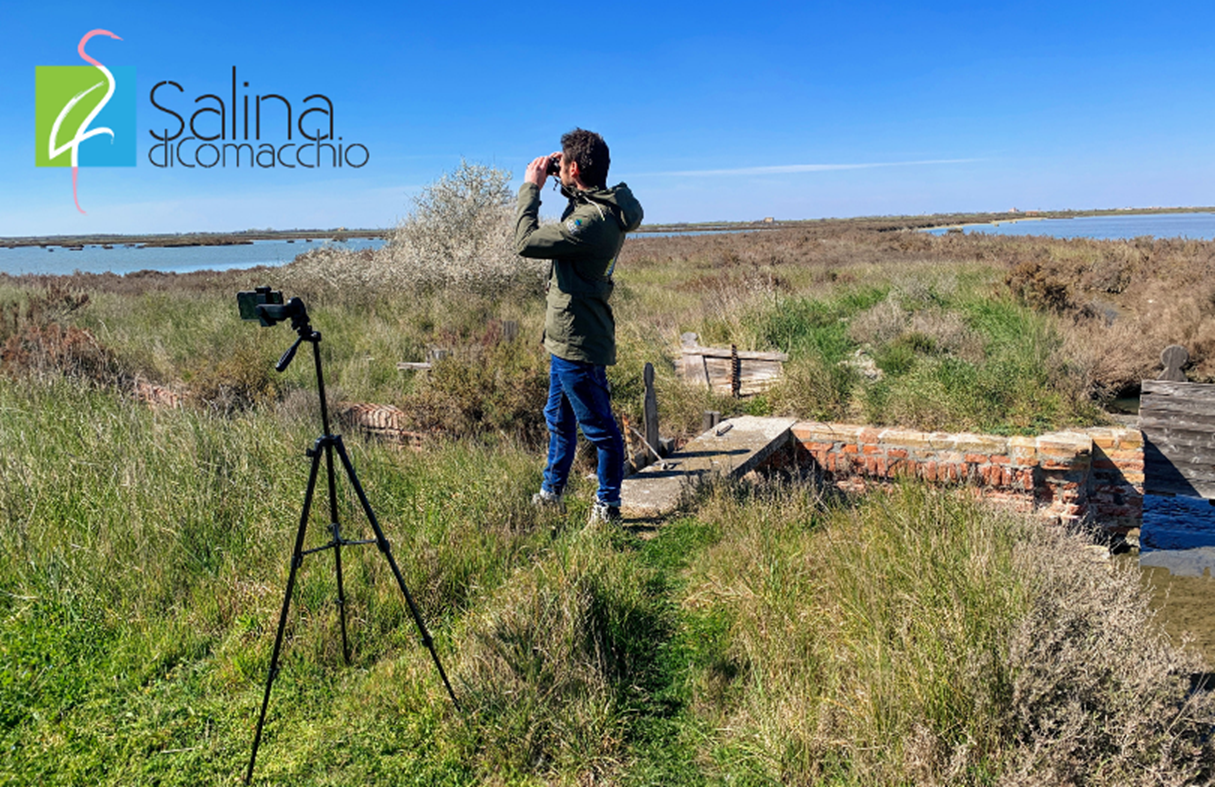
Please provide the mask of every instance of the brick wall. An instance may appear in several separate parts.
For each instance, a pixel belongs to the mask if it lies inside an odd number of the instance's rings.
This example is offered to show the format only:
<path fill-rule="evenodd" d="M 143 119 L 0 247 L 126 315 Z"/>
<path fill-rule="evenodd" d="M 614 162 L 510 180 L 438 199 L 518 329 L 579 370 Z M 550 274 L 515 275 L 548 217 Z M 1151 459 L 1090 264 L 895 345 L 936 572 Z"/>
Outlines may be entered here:
<path fill-rule="evenodd" d="M 903 477 L 919 478 L 931 483 L 970 486 L 989 499 L 1023 512 L 1036 512 L 1046 519 L 1062 523 L 1092 521 L 1112 531 L 1124 532 L 1139 525 L 1142 516 L 1143 486 L 1143 441 L 1139 430 L 1110 428 L 1055 433 L 1034 437 L 1005 437 L 988 435 L 933 433 L 855 425 L 803 422 L 792 427 L 796 456 L 841 489 L 855 491 Z"/>
<path fill-rule="evenodd" d="M 1142 433 L 1136 429 L 1090 429 L 1085 432 L 1092 437 L 1093 445 L 1092 472 L 1090 478 L 1090 506 L 1095 512 L 1095 518 L 1102 526 L 1121 532 L 1141 526 L 1144 504 L 1144 442 Z"/>

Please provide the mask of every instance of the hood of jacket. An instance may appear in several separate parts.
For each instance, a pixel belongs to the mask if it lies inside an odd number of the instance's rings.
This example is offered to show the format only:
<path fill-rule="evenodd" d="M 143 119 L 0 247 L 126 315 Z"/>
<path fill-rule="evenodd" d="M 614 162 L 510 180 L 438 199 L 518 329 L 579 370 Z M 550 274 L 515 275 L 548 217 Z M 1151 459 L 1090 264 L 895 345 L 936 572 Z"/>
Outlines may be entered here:
<path fill-rule="evenodd" d="M 638 228 L 645 216 L 642 207 L 627 185 L 623 182 L 615 186 L 603 188 L 596 187 L 586 190 L 561 188 L 561 193 L 572 201 L 598 204 L 609 208 L 624 232 L 632 231 Z"/>

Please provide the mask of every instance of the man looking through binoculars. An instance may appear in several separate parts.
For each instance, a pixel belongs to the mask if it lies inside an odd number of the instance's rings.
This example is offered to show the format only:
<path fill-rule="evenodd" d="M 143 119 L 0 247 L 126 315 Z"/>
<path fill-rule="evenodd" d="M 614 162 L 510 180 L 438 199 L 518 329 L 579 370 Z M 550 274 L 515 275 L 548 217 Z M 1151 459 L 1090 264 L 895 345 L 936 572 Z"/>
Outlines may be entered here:
<path fill-rule="evenodd" d="M 598 486 L 591 521 L 619 522 L 624 459 L 623 439 L 612 413 L 605 368 L 616 363 L 615 323 L 610 303 L 615 263 L 627 233 L 640 225 L 643 215 L 642 207 L 625 184 L 606 187 L 610 159 L 608 147 L 599 134 L 577 128 L 561 137 L 562 151 L 534 159 L 529 165 L 517 198 L 516 249 L 520 256 L 552 260 L 547 286 L 544 346 L 551 355 L 549 395 L 544 413 L 550 436 L 548 456 L 541 489 L 532 500 L 539 504 L 561 504 L 574 457 L 578 426 L 598 451 Z M 550 174 L 560 179 L 562 195 L 569 200 L 558 224 L 539 225 L 540 191 Z"/>

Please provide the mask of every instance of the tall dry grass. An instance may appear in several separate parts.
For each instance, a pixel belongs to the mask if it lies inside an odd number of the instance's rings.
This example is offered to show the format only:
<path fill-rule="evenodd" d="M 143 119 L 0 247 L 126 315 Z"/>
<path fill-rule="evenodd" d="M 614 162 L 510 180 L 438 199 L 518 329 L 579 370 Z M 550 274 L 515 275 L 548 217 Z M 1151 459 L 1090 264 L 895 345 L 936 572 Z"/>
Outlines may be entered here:
<path fill-rule="evenodd" d="M 1190 691 L 1190 676 L 1205 669 L 1199 658 L 1174 647 L 1154 624 L 1136 575 L 1093 559 L 1082 538 L 985 508 L 967 496 L 909 486 L 843 508 L 796 488 L 717 494 L 699 515 L 721 531 L 720 541 L 692 562 L 684 606 L 694 617 L 723 620 L 722 634 L 696 676 L 695 709 L 718 733 L 705 743 L 723 774 L 749 774 L 787 784 L 1202 784 L 1212 777 L 1215 698 Z"/>
<path fill-rule="evenodd" d="M 355 668 L 342 666 L 331 566 L 310 558 L 296 599 L 259 771 L 272 784 L 386 783 L 1199 784 L 1211 782 L 1211 696 L 1190 689 L 1190 673 L 1208 669 L 1158 635 L 1133 577 L 1089 560 L 1076 540 L 955 497 L 909 488 L 853 504 L 821 499 L 811 486 L 723 487 L 644 540 L 629 532 L 583 531 L 592 483 L 575 478 L 568 512 L 548 515 L 529 506 L 543 460 L 535 447 L 546 360 L 536 343 L 543 305 L 527 286 L 480 294 L 456 287 L 428 292 L 392 276 L 373 288 L 343 285 L 345 257 L 325 252 L 281 269 L 217 274 L 5 278 L 0 297 L 9 337 L 37 324 L 39 359 L 0 378 L 0 781 L 24 784 L 193 784 L 239 778 L 262 688 L 316 417 L 308 358 L 280 377 L 267 371 L 292 336 L 237 321 L 232 293 L 268 282 L 308 299 L 334 396 L 399 405 L 444 435 L 414 453 L 347 436 L 357 466 L 470 713 L 455 715 L 378 552 L 351 553 L 346 569 Z M 691 433 L 704 409 L 982 424 L 1017 430 L 1090 417 L 1081 407 L 1144 368 L 1116 343 L 1188 320 L 1201 370 L 1207 312 L 1202 300 L 1211 244 L 1069 242 L 929 236 L 826 223 L 790 231 L 697 238 L 631 238 L 617 272 L 622 364 L 610 372 L 620 411 L 639 416 L 641 364 L 656 361 L 665 428 Z M 744 404 L 684 386 L 673 375 L 678 334 L 689 329 L 709 341 L 791 351 L 786 387 Z M 186 391 L 185 407 L 155 410 L 131 399 L 123 382 L 137 375 Z M 50 324 L 98 349 L 109 370 L 100 377 L 56 349 Z M 452 353 L 426 377 L 395 369 L 437 347 Z M 857 349 L 884 371 L 884 388 L 858 372 Z M 344 490 L 338 512 L 357 536 L 358 506 Z M 504 341 L 503 321 L 518 321 L 523 339 Z M 1092 348 L 1127 361 L 1101 367 Z M 75 308 L 47 288 L 66 284 Z"/>

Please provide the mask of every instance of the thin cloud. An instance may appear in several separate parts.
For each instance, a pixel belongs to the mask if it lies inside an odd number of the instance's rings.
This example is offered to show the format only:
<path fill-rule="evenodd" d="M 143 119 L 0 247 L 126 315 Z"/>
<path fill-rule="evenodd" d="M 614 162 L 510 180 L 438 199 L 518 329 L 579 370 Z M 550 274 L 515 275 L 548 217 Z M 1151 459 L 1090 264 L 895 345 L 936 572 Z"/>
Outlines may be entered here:
<path fill-rule="evenodd" d="M 971 163 L 984 160 L 975 158 L 971 159 L 924 160 L 918 161 L 835 164 L 797 164 L 706 170 L 668 171 L 644 174 L 667 176 L 718 176 L 741 175 L 762 175 L 783 174 L 892 167 Z"/>

